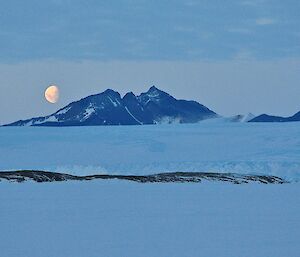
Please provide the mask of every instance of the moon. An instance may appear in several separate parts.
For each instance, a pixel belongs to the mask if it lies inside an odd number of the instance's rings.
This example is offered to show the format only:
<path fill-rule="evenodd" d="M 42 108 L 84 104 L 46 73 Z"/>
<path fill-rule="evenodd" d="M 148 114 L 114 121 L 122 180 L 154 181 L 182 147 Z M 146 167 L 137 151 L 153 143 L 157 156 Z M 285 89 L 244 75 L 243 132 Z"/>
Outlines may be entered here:
<path fill-rule="evenodd" d="M 45 91 L 45 98 L 48 102 L 53 104 L 57 102 L 59 99 L 59 88 L 55 85 L 50 85 Z"/>

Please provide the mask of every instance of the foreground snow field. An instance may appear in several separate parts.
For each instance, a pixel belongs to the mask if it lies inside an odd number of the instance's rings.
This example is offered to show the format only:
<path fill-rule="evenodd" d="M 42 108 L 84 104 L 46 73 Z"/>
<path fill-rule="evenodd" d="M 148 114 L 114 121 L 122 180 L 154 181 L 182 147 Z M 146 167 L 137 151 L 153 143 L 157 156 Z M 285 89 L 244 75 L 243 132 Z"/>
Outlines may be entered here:
<path fill-rule="evenodd" d="M 83 175 L 100 173 L 109 174 L 149 174 L 165 172 L 224 172 L 248 174 L 263 174 L 274 175 L 291 180 L 298 180 L 300 176 L 300 122 L 279 124 L 275 123 L 262 124 L 252 123 L 231 123 L 216 119 L 195 124 L 132 126 L 84 127 L 51 128 L 37 127 L 0 127 L 0 170 L 10 170 L 29 169 L 62 172 L 78 175 Z"/>
<path fill-rule="evenodd" d="M 68 256 L 77 257 L 87 256 L 92 257 L 104 256 L 109 257 L 132 256 L 130 257 L 153 256 L 192 257 L 204 256 L 225 257 L 294 257 L 299 256 L 300 248 L 299 240 L 300 236 L 300 188 L 298 183 L 279 185 L 236 185 L 217 183 L 185 184 L 139 184 L 131 182 L 105 181 L 89 181 L 91 182 L 34 183 L 19 184 L 4 182 L 0 183 L 0 255 L 6 257 L 64 257 Z"/>
<path fill-rule="evenodd" d="M 129 256 L 134 257 L 195 257 L 202 256 L 225 257 L 299 257 L 300 219 L 300 183 L 292 183 L 277 185 L 248 184 L 236 185 L 220 182 L 184 183 L 167 183 L 141 184 L 122 180 L 94 180 L 92 181 L 72 181 L 41 183 L 26 182 L 19 183 L 0 182 L 0 256 L 9 257 L 29 256 L 34 257 L 96 257 L 100 256 L 111 257 Z M 300 178 L 300 123 L 278 124 L 221 123 L 217 120 L 190 125 L 95 127 L 42 128 L 36 127 L 0 128 L 0 170 L 34 169 L 61 172 L 77 175 L 83 175 L 99 173 L 116 174 L 151 174 L 176 171 L 187 172 L 226 172 L 244 174 L 257 174 L 276 175 L 294 182 Z"/>

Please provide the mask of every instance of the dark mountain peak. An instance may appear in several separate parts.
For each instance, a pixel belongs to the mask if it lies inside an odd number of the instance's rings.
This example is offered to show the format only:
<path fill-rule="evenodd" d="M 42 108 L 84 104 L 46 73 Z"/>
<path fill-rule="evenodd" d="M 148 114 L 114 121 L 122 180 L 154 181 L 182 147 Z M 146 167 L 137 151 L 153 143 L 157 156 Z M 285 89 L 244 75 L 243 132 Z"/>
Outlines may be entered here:
<path fill-rule="evenodd" d="M 146 105 L 150 103 L 157 103 L 155 104 L 161 103 L 170 99 L 175 100 L 174 98 L 167 93 L 161 90 L 154 86 L 153 86 L 149 88 L 149 90 L 145 93 L 141 93 L 138 97 L 138 99 L 141 103 Z"/>
<path fill-rule="evenodd" d="M 260 115 L 256 117 L 249 121 L 250 122 L 287 122 L 300 121 L 300 112 L 297 113 L 292 116 L 288 117 L 273 116 L 265 114 Z"/>
<path fill-rule="evenodd" d="M 103 99 L 107 98 L 107 99 L 111 98 L 112 99 L 121 99 L 121 97 L 120 93 L 111 89 L 106 89 L 106 90 L 100 93 L 96 94 L 90 95 L 79 100 L 74 102 L 70 103 L 70 105 L 77 103 L 83 103 L 96 102 L 100 103 L 99 102 L 103 101 Z"/>
<path fill-rule="evenodd" d="M 136 97 L 134 93 L 132 92 L 128 92 L 128 94 L 127 92 L 123 98 L 123 100 L 126 99 L 136 99 Z"/>
<path fill-rule="evenodd" d="M 160 95 L 169 95 L 169 94 L 159 89 L 155 86 L 153 86 L 155 85 L 151 86 L 147 92 L 143 94 L 147 94 L 149 96 L 156 97 Z"/>
<path fill-rule="evenodd" d="M 161 90 L 157 88 L 157 87 L 153 85 L 153 86 L 150 87 L 148 91 L 148 92 L 155 91 L 161 91 Z"/>
<path fill-rule="evenodd" d="M 152 85 L 147 92 L 136 96 L 131 92 L 127 93 L 122 99 L 118 92 L 111 89 L 108 89 L 101 93 L 89 96 L 77 101 L 71 103 L 65 107 L 50 115 L 43 117 L 39 117 L 12 123 L 7 125 L 14 126 L 75 126 L 108 125 L 135 125 L 179 122 L 180 123 L 194 123 L 204 119 L 216 117 L 215 113 L 199 103 L 193 101 L 177 100 L 167 93 Z"/>
<path fill-rule="evenodd" d="M 111 89 L 107 89 L 103 92 L 99 94 L 104 95 L 114 96 L 120 98 L 121 98 L 120 93 Z"/>

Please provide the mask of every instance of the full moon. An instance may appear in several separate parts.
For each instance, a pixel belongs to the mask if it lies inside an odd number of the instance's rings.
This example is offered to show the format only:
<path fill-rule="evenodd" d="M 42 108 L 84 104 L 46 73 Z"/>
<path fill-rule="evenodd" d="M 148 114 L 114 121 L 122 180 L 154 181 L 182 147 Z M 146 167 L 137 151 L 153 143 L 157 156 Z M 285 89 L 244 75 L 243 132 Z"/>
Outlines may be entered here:
<path fill-rule="evenodd" d="M 45 98 L 48 102 L 53 103 L 53 104 L 57 102 L 59 98 L 59 88 L 55 85 L 50 85 L 45 91 Z"/>

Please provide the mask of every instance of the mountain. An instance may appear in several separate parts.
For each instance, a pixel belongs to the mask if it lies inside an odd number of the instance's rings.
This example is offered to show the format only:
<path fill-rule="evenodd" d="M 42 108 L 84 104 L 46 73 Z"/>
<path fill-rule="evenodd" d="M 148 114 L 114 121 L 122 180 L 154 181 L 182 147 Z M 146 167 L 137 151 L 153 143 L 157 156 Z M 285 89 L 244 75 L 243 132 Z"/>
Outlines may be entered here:
<path fill-rule="evenodd" d="M 252 119 L 248 122 L 287 122 L 300 121 L 300 112 L 299 112 L 294 115 L 290 117 L 286 117 L 272 116 L 265 114 L 263 114 Z"/>
<path fill-rule="evenodd" d="M 92 95 L 75 102 L 73 102 L 63 108 L 52 114 L 44 117 L 39 117 L 26 120 L 20 120 L 4 126 L 82 126 L 105 125 L 136 125 L 166 123 L 194 123 L 205 119 L 219 117 L 216 113 L 195 101 L 178 100 L 167 93 L 153 86 L 147 92 L 137 96 L 130 92 L 122 98 L 118 92 L 108 89 L 100 94 Z"/>

